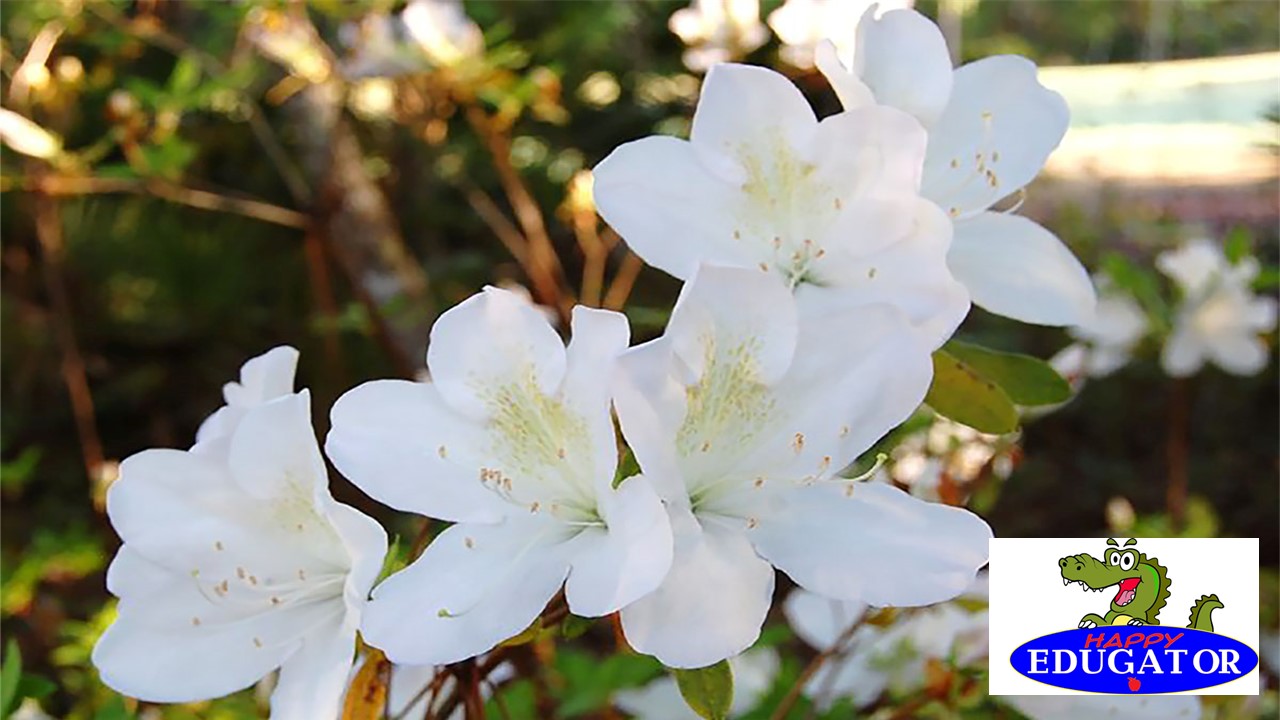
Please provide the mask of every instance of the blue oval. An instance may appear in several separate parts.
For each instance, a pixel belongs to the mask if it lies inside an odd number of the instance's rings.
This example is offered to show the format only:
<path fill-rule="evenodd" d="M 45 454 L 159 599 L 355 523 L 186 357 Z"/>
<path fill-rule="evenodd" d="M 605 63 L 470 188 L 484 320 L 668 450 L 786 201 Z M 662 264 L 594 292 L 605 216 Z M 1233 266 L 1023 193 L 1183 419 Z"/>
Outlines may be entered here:
<path fill-rule="evenodd" d="M 1178 692 L 1212 687 L 1246 675 L 1258 665 L 1258 654 L 1242 642 L 1220 634 L 1186 628 L 1159 626 L 1117 626 L 1067 630 L 1033 639 L 1018 647 L 1009 658 L 1015 670 L 1033 680 L 1065 689 L 1112 694 L 1148 694 Z"/>

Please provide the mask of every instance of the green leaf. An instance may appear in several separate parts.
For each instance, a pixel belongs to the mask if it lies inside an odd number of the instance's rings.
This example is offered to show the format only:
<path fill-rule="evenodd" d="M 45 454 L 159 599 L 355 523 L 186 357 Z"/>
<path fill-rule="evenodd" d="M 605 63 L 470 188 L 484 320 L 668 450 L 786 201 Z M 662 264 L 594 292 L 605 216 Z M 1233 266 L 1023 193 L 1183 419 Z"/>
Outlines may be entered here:
<path fill-rule="evenodd" d="M 595 618 L 587 618 L 569 614 L 564 619 L 560 625 L 560 633 L 563 638 L 569 640 L 579 637 L 587 632 L 595 622 Z"/>
<path fill-rule="evenodd" d="M 20 650 L 15 640 L 10 639 L 6 646 L 3 665 L 0 669 L 0 717 L 8 717 L 13 709 L 16 701 L 18 688 L 21 677 L 22 663 Z"/>
<path fill-rule="evenodd" d="M 626 448 L 618 464 L 612 484 L 612 488 L 618 488 L 623 482 L 631 477 L 641 473 L 641 469 L 636 458 L 630 448 Z"/>
<path fill-rule="evenodd" d="M 726 660 L 711 666 L 692 670 L 678 669 L 673 670 L 681 695 L 693 711 L 706 720 L 725 720 L 728 716 L 733 697 L 733 680 L 731 668 Z"/>
<path fill-rule="evenodd" d="M 1234 265 L 1251 255 L 1252 245 L 1252 235 L 1248 228 L 1241 226 L 1236 226 L 1227 233 L 1224 242 L 1224 253 L 1230 263 Z"/>
<path fill-rule="evenodd" d="M 53 681 L 41 676 L 28 674 L 24 674 L 20 680 L 18 686 L 17 697 L 24 700 L 28 698 L 38 700 L 48 696 L 57 690 L 57 686 Z"/>
<path fill-rule="evenodd" d="M 1027 355 L 997 351 L 968 343 L 952 340 L 943 347 L 949 354 L 976 372 L 999 385 L 1013 402 L 1025 406 L 1057 404 L 1069 400 L 1071 393 L 1070 386 L 1053 368 L 1040 359 Z"/>
<path fill-rule="evenodd" d="M 200 83 L 202 73 L 199 63 L 191 53 L 183 53 L 178 59 L 169 78 L 168 85 L 169 92 L 178 97 L 184 96 L 194 90 Z"/>
<path fill-rule="evenodd" d="M 997 384 L 944 350 L 938 350 L 933 354 L 934 374 L 933 381 L 924 402 L 941 415 L 986 433 L 1001 434 L 1013 431 L 1018 425 L 1018 412 L 1012 400 Z"/>

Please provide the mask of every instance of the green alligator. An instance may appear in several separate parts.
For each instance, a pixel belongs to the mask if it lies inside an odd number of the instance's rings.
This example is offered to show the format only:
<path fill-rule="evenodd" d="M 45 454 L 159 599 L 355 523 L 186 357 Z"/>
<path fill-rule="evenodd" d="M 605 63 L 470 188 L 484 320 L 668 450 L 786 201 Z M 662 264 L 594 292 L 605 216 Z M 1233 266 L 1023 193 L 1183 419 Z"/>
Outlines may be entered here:
<path fill-rule="evenodd" d="M 1111 546 L 1100 560 L 1086 553 L 1059 559 L 1064 587 L 1076 583 L 1085 591 L 1101 592 L 1105 589 L 1116 587 L 1116 593 L 1105 616 L 1087 614 L 1079 622 L 1078 628 L 1092 628 L 1097 626 L 1158 624 L 1158 614 L 1169 598 L 1171 582 L 1168 578 L 1166 568 L 1131 546 L 1137 543 L 1132 538 L 1125 543 L 1125 549 L 1119 548 L 1115 540 L 1109 539 L 1106 543 Z M 1209 631 L 1213 631 L 1212 610 L 1225 607 L 1216 594 L 1202 596 L 1192 605 L 1188 628 Z"/>

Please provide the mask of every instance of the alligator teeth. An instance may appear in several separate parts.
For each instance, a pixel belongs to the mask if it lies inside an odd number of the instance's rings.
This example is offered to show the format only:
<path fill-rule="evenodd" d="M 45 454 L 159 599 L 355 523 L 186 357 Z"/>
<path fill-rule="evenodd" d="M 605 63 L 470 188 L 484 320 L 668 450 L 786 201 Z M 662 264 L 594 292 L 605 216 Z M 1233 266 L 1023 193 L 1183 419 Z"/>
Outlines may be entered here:
<path fill-rule="evenodd" d="M 1071 582 L 1070 580 L 1064 577 L 1063 582 L 1064 586 L 1068 586 Z"/>

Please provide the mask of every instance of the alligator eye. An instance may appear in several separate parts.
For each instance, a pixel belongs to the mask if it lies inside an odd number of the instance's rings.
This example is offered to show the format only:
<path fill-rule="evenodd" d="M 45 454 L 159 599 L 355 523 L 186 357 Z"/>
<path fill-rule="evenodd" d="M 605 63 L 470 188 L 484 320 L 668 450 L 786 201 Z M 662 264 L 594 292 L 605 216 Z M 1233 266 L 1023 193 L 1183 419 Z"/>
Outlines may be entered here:
<path fill-rule="evenodd" d="M 1122 570 L 1129 571 L 1135 566 L 1137 559 L 1136 553 L 1127 552 L 1126 553 L 1118 554 L 1119 564 Z"/>
<path fill-rule="evenodd" d="M 1120 565 L 1121 561 L 1120 559 L 1120 555 L 1116 553 L 1111 553 L 1107 559 L 1109 564 L 1115 566 Z"/>

